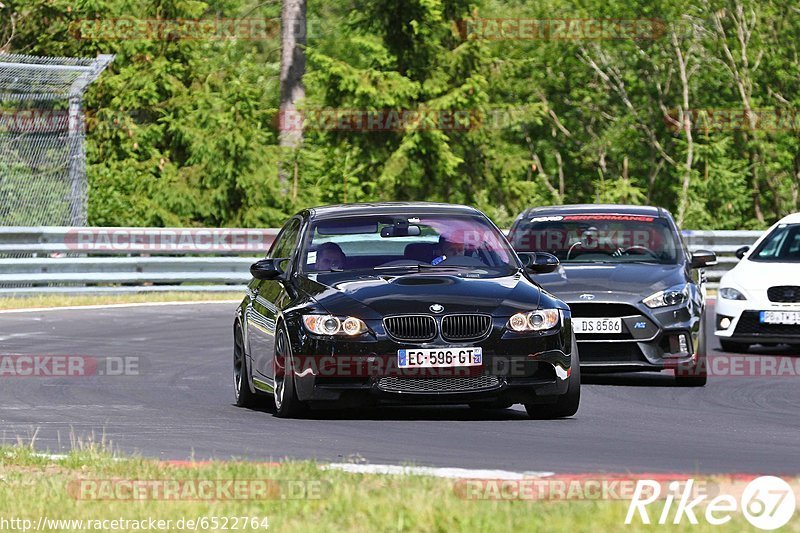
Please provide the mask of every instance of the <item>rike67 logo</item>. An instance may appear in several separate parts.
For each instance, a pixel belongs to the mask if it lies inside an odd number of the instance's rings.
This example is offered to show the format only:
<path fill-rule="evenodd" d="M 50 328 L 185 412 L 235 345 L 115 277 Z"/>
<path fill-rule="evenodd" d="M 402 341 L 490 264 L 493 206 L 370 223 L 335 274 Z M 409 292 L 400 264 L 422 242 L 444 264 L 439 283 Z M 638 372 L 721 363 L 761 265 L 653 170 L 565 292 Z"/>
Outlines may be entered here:
<path fill-rule="evenodd" d="M 682 524 L 686 519 L 690 524 L 698 525 L 698 515 L 711 525 L 722 525 L 731 521 L 733 514 L 741 512 L 749 523 L 761 530 L 775 530 L 785 525 L 791 520 L 797 504 L 796 497 L 790 485 L 782 479 L 774 476 L 763 476 L 752 480 L 742 489 L 732 484 L 728 493 L 721 493 L 710 499 L 708 494 L 698 494 L 694 487 L 694 480 L 690 479 L 683 483 L 676 481 L 669 483 L 666 496 L 661 494 L 662 485 L 653 480 L 639 480 L 630 503 L 624 524 L 632 524 L 635 520 L 645 524 L 651 524 L 651 511 L 653 522 L 660 524 Z M 651 507 L 658 500 L 663 500 L 663 508 L 658 504 Z"/>

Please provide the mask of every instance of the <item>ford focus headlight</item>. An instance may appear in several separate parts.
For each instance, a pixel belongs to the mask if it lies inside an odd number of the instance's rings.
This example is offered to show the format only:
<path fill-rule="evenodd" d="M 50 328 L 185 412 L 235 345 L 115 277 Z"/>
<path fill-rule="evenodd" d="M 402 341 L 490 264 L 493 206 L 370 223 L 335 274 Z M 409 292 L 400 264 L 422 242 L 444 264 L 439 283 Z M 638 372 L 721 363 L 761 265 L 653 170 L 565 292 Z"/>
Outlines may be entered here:
<path fill-rule="evenodd" d="M 727 287 L 719 289 L 719 294 L 721 298 L 732 300 L 746 300 L 746 297 L 739 291 L 736 289 Z"/>
<path fill-rule="evenodd" d="M 643 300 L 643 302 L 647 307 L 652 308 L 680 305 L 688 301 L 689 293 L 688 286 L 678 286 L 653 294 Z"/>
<path fill-rule="evenodd" d="M 367 332 L 367 326 L 362 320 L 354 317 L 344 317 L 329 315 L 303 315 L 303 322 L 307 330 L 312 333 L 320 335 L 337 335 L 352 336 L 361 334 Z"/>
<path fill-rule="evenodd" d="M 525 313 L 517 313 L 510 318 L 507 327 L 513 331 L 519 332 L 532 331 L 544 331 L 558 326 L 561 322 L 561 313 L 559 309 L 543 309 Z"/>

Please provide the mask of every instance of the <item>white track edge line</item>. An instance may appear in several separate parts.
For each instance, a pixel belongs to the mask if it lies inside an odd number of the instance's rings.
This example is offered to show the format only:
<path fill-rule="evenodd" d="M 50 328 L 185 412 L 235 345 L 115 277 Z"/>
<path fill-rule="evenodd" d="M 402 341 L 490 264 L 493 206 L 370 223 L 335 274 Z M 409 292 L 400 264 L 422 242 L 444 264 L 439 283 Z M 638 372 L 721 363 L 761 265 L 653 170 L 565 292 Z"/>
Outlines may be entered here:
<path fill-rule="evenodd" d="M 374 464 L 330 463 L 319 466 L 323 470 L 340 470 L 348 473 L 363 474 L 406 475 L 419 475 L 451 479 L 515 480 L 550 477 L 556 474 L 553 472 L 538 472 L 534 471 L 516 472 L 501 470 L 455 468 L 445 467 L 422 467 Z M 68 454 L 33 453 L 34 456 L 55 461 L 67 459 Z"/>
<path fill-rule="evenodd" d="M 486 479 L 519 480 L 529 478 L 539 478 L 553 476 L 555 472 L 537 472 L 533 471 L 515 472 L 500 470 L 453 468 L 423 467 L 392 465 L 341 463 L 331 463 L 321 467 L 325 469 L 341 470 L 348 473 L 365 474 L 406 475 L 420 475 L 452 479 Z"/>
<path fill-rule="evenodd" d="M 133 303 L 107 304 L 65 306 L 11 309 L 6 309 L 0 310 L 0 314 L 41 312 L 46 311 L 73 310 L 82 310 L 105 309 L 153 306 L 155 307 L 162 306 L 196 305 L 205 304 L 227 304 L 240 303 L 241 300 L 198 300 L 194 301 L 146 302 Z"/>

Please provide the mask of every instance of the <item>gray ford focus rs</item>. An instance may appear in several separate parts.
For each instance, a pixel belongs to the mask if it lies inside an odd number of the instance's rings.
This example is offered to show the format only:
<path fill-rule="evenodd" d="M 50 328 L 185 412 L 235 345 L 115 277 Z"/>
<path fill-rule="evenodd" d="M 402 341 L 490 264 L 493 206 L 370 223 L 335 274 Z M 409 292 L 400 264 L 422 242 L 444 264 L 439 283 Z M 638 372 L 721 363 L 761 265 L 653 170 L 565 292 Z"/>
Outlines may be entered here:
<path fill-rule="evenodd" d="M 573 325 L 581 355 L 581 367 L 586 371 L 640 371 L 673 369 L 680 385 L 701 386 L 706 383 L 705 327 L 704 323 L 705 295 L 703 267 L 716 262 L 715 253 L 699 250 L 691 255 L 685 247 L 678 229 L 670 214 L 662 208 L 618 205 L 569 205 L 528 209 L 513 224 L 509 237 L 517 252 L 548 252 L 558 257 L 561 264 L 554 272 L 537 276 L 536 281 L 567 303 L 572 311 Z"/>

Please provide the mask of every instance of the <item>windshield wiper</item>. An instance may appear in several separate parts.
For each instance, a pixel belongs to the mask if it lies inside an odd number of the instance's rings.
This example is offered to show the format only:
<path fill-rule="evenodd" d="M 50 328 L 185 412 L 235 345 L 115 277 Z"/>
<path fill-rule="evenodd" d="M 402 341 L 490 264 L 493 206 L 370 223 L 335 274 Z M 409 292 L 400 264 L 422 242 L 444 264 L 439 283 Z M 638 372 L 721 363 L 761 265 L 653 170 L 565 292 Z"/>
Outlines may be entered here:
<path fill-rule="evenodd" d="M 580 263 L 589 264 L 597 263 L 604 264 L 619 264 L 619 261 L 603 260 L 599 259 L 595 260 L 587 260 L 572 259 L 568 260 L 564 260 L 562 264 L 576 264 Z"/>
<path fill-rule="evenodd" d="M 418 272 L 424 270 L 452 270 L 469 269 L 474 270 L 478 267 L 473 266 L 459 265 L 432 265 L 425 263 L 410 265 L 397 265 L 379 266 L 373 267 L 373 270 L 409 269 L 416 269 Z"/>
<path fill-rule="evenodd" d="M 329 272 L 327 273 L 334 272 L 342 272 L 345 270 L 344 269 L 337 267 L 333 267 L 329 269 L 318 270 L 312 271 L 317 273 L 324 272 Z"/>
<path fill-rule="evenodd" d="M 414 265 L 408 264 L 410 265 L 397 265 L 379 266 L 373 267 L 373 270 L 381 270 L 402 269 L 415 269 L 420 270 L 421 265 Z"/>
<path fill-rule="evenodd" d="M 420 269 L 475 269 L 475 266 L 459 265 L 444 265 L 438 264 L 436 265 L 426 264 L 419 265 Z"/>
<path fill-rule="evenodd" d="M 634 264 L 664 264 L 657 260 L 640 260 L 642 259 L 634 260 L 623 259 L 621 260 L 586 260 L 582 261 L 578 260 L 574 260 L 564 261 L 563 264 L 611 264 L 615 265 Z"/>

